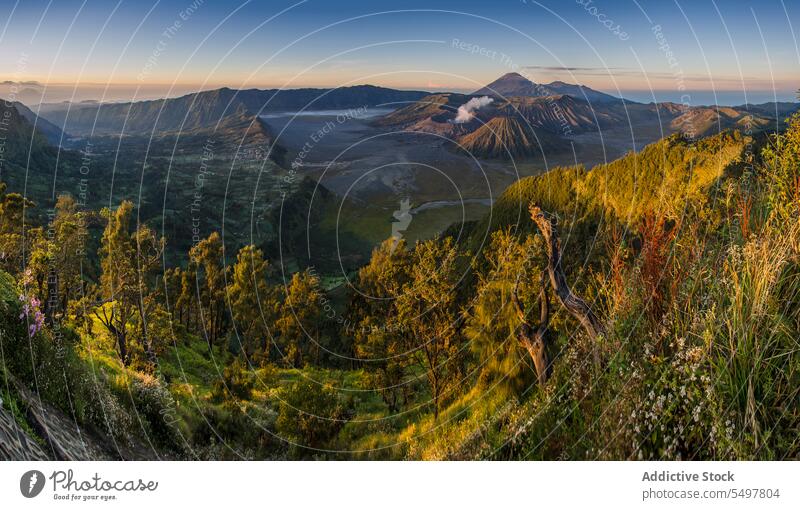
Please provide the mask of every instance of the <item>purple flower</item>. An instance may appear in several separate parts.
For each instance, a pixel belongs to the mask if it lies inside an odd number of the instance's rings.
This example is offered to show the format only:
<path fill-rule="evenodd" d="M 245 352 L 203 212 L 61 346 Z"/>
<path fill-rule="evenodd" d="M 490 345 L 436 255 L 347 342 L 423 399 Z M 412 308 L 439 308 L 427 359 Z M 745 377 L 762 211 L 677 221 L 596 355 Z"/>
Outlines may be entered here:
<path fill-rule="evenodd" d="M 30 337 L 32 337 L 44 328 L 44 314 L 40 311 L 41 302 L 35 297 L 23 294 L 18 297 L 22 303 L 22 312 L 19 317 L 22 320 L 27 319 L 28 323 L 28 332 Z"/>

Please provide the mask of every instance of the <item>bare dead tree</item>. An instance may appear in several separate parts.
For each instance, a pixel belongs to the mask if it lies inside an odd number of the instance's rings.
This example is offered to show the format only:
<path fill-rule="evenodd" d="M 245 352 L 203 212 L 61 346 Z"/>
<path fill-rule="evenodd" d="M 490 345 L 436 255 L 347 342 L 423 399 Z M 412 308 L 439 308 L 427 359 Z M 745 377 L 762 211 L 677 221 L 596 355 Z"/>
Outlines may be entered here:
<path fill-rule="evenodd" d="M 549 318 L 550 314 L 546 275 L 543 271 L 539 295 L 540 317 L 538 325 L 534 326 L 529 321 L 523 307 L 520 302 L 518 295 L 519 277 L 518 277 L 511 294 L 511 299 L 521 324 L 517 331 L 517 337 L 520 343 L 528 352 L 534 364 L 539 384 L 543 385 L 547 380 L 549 367 L 549 359 L 545 334 L 549 325 Z"/>
<path fill-rule="evenodd" d="M 530 203 L 529 210 L 532 218 L 544 239 L 546 248 L 548 272 L 551 284 L 560 302 L 572 316 L 576 318 L 586 331 L 591 340 L 595 341 L 604 333 L 604 329 L 600 321 L 585 301 L 574 293 L 569 286 L 561 262 L 560 240 L 555 219 L 551 217 L 534 203 Z M 595 345 L 594 354 L 595 365 L 599 365 L 599 352 Z"/>

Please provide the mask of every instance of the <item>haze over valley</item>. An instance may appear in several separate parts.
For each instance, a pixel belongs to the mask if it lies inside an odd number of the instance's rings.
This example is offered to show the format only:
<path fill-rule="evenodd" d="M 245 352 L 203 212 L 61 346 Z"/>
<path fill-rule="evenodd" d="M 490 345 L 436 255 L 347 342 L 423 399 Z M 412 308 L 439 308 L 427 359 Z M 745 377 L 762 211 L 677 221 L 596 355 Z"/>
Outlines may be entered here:
<path fill-rule="evenodd" d="M 556 167 L 580 164 L 587 168 L 608 162 L 675 132 L 695 139 L 730 128 L 751 133 L 780 128 L 782 120 L 798 108 L 796 103 L 770 103 L 732 107 L 686 106 L 673 103 L 639 103 L 561 81 L 540 85 L 517 73 L 507 73 L 471 94 L 402 91 L 366 85 L 335 89 L 245 90 L 220 89 L 191 94 L 172 99 L 126 103 L 82 102 L 18 106 L 50 143 L 78 152 L 89 146 L 94 154 L 113 159 L 117 198 L 139 195 L 146 220 L 162 217 L 167 230 L 190 220 L 197 169 L 204 152 L 208 152 L 202 223 L 224 229 L 233 245 L 255 241 L 291 260 L 300 255 L 328 268 L 331 258 L 350 261 L 348 271 L 364 261 L 374 247 L 391 234 L 396 213 L 407 200 L 411 219 L 403 234 L 410 243 L 442 232 L 452 225 L 481 219 L 504 189 L 522 176 L 538 175 Z M 288 200 L 292 209 L 317 211 L 319 216 L 298 233 L 294 224 L 289 234 L 276 218 Z M 287 237 L 279 248 L 266 246 L 283 235 Z M 176 235 L 184 249 L 187 241 Z"/>

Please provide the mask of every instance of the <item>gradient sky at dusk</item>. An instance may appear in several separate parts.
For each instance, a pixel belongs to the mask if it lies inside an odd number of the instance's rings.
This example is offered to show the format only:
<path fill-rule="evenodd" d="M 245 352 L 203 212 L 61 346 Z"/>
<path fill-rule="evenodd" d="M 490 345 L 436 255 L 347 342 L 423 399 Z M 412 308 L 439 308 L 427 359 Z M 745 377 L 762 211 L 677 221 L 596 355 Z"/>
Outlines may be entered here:
<path fill-rule="evenodd" d="M 694 103 L 742 103 L 745 89 L 751 102 L 792 99 L 800 78 L 800 55 L 794 32 L 800 37 L 800 2 L 783 0 L 742 1 L 593 1 L 524 1 L 334 1 L 310 0 L 305 2 L 189 0 L 138 1 L 94 0 L 22 0 L 0 2 L 0 49 L 1 80 L 24 81 L 33 80 L 53 86 L 78 83 L 100 96 L 106 84 L 124 90 L 139 87 L 138 97 L 180 93 L 199 88 L 336 86 L 365 83 L 401 88 L 471 91 L 509 71 L 520 69 L 533 80 L 544 83 L 558 79 L 641 100 L 652 100 L 650 89 L 658 90 L 657 99 L 679 100 L 679 85 L 692 93 Z M 484 51 L 480 55 L 454 46 L 454 40 Z M 663 39 L 656 38 L 653 26 L 660 25 Z M 672 61 L 661 47 L 669 44 Z"/>

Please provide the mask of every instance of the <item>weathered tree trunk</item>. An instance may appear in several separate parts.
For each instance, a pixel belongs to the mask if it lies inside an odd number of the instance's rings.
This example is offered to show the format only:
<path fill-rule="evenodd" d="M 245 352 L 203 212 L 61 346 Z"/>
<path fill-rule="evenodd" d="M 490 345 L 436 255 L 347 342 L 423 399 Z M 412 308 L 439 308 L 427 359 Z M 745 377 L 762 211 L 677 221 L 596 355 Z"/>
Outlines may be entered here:
<path fill-rule="evenodd" d="M 578 320 L 592 340 L 596 340 L 604 331 L 602 324 L 585 301 L 573 293 L 569 286 L 561 264 L 560 241 L 555 221 L 549 217 L 538 205 L 531 203 L 529 209 L 532 219 L 536 224 L 545 241 L 548 263 L 548 271 L 551 284 L 561 304 Z M 596 345 L 594 351 L 595 364 L 599 366 L 599 351 Z"/>
<path fill-rule="evenodd" d="M 551 284 L 560 302 L 582 325 L 586 330 L 590 337 L 594 339 L 603 333 L 603 328 L 599 320 L 584 300 L 573 293 L 569 286 L 561 264 L 560 242 L 555 221 L 547 217 L 545 213 L 537 205 L 531 204 L 530 209 L 531 217 L 539 229 L 545 241 L 548 260 L 548 268 Z"/>
<path fill-rule="evenodd" d="M 105 325 L 116 341 L 121 362 L 127 367 L 130 362 L 127 346 L 127 337 L 124 328 L 118 328 L 109 322 Z"/>
<path fill-rule="evenodd" d="M 543 271 L 539 296 L 540 304 L 540 320 L 538 325 L 534 327 L 527 319 L 527 315 L 518 298 L 517 290 L 519 281 L 515 284 L 511 297 L 521 324 L 517 332 L 517 338 L 530 355 L 535 367 L 539 384 L 542 385 L 547 381 L 550 365 L 545 334 L 549 324 L 549 299 L 547 293 L 547 282 L 545 273 Z"/>
<path fill-rule="evenodd" d="M 124 330 L 124 325 L 121 330 L 115 331 L 114 333 L 116 337 L 119 350 L 120 357 L 122 362 L 125 367 L 129 366 L 130 362 L 130 357 L 128 353 L 127 342 L 127 336 Z"/>

